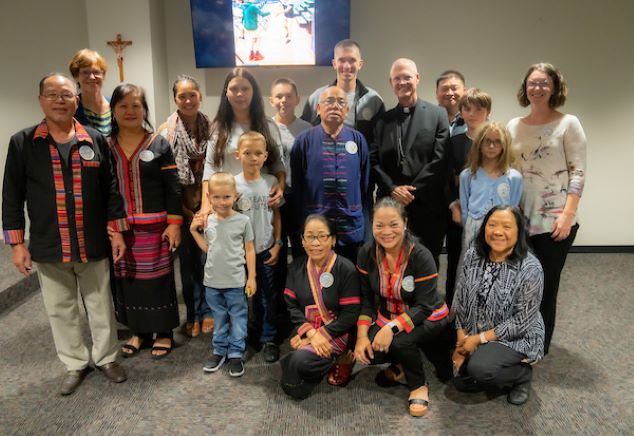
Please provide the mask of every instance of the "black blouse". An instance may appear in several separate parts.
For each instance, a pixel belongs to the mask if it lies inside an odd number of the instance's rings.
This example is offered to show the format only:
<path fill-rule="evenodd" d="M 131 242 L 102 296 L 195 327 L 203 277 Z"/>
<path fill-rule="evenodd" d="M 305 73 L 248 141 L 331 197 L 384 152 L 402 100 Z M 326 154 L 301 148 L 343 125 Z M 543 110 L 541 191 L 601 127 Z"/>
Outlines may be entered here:
<path fill-rule="evenodd" d="M 370 325 L 374 320 L 381 327 L 392 321 L 399 323 L 404 331 L 409 332 L 418 325 L 422 324 L 426 319 L 435 320 L 443 318 L 449 314 L 446 305 L 437 291 L 437 272 L 435 262 L 429 250 L 422 245 L 416 242 L 409 256 L 400 281 L 395 280 L 395 289 L 388 292 L 385 287 L 381 288 L 381 280 L 385 282 L 390 279 L 385 273 L 382 278 L 378 262 L 383 260 L 382 254 L 377 261 L 377 247 L 375 241 L 366 244 L 359 250 L 357 268 L 360 274 L 361 302 L 361 313 L 358 320 L 358 325 Z M 378 299 L 378 313 L 376 309 Z"/>
<path fill-rule="evenodd" d="M 149 224 L 167 221 L 168 224 L 182 224 L 182 214 L 181 187 L 172 150 L 167 140 L 159 135 L 153 135 L 148 133 L 136 151 L 128 158 L 116 141 L 111 137 L 111 149 L 119 185 L 119 189 L 131 224 Z"/>
<path fill-rule="evenodd" d="M 358 275 L 355 270 L 354 264 L 342 256 L 337 256 L 331 271 L 334 281 L 332 285 L 322 290 L 323 300 L 326 307 L 335 319 L 328 325 L 321 327 L 321 331 L 325 330 L 327 337 L 336 338 L 346 333 L 354 326 L 358 316 L 360 303 Z M 294 260 L 289 267 L 284 295 L 290 313 L 291 319 L 300 337 L 315 326 L 306 319 L 305 310 L 308 306 L 315 305 L 309 282 L 306 256 Z"/>

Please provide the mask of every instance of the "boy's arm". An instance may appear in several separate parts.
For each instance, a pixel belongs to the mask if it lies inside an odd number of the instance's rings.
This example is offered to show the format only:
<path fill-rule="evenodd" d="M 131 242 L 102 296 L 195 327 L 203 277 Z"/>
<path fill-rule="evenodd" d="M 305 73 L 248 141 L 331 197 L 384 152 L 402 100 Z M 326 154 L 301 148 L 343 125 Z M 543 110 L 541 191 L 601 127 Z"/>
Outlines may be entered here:
<path fill-rule="evenodd" d="M 246 293 L 248 297 L 252 297 L 255 294 L 257 286 L 256 285 L 256 258 L 254 245 L 253 240 L 249 240 L 251 241 L 246 241 L 244 246 L 246 255 L 247 274 Z"/>
<path fill-rule="evenodd" d="M 202 234 L 198 232 L 198 228 L 203 227 L 203 217 L 195 215 L 190 225 L 190 231 L 195 241 L 201 250 L 203 250 L 205 253 L 208 252 L 208 245 Z"/>
<path fill-rule="evenodd" d="M 278 261 L 281 245 L 277 243 L 279 240 L 283 244 L 285 243 L 281 239 L 281 214 L 279 208 L 273 208 L 273 218 L 272 222 L 273 228 L 273 234 L 275 242 L 269 251 L 271 257 L 264 262 L 267 265 L 276 265 Z"/>

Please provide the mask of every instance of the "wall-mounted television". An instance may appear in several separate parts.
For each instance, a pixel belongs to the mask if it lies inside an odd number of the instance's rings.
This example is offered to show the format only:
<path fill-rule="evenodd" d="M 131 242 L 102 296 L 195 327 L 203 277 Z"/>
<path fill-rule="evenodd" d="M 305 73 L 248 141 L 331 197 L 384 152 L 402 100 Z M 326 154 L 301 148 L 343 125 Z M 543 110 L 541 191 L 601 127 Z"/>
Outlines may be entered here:
<path fill-rule="evenodd" d="M 350 0 L 190 0 L 196 63 L 197 68 L 231 67 L 238 66 L 286 66 L 309 65 L 327 66 L 331 64 L 333 47 L 340 40 L 349 38 L 350 30 Z"/>

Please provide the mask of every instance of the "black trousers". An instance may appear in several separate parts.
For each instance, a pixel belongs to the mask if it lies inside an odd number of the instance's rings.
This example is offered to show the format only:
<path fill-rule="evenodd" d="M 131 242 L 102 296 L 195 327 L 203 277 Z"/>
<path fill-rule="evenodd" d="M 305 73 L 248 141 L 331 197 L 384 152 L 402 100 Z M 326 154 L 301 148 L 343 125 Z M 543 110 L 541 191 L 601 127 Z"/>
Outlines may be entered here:
<path fill-rule="evenodd" d="M 430 210 L 418 201 L 414 201 L 407 207 L 408 221 L 408 227 L 411 231 L 431 253 L 435 261 L 437 269 L 439 266 L 439 259 L 445 235 L 446 225 L 446 213 L 444 209 L 439 210 L 441 211 Z"/>
<path fill-rule="evenodd" d="M 387 353 L 375 351 L 371 364 L 381 364 L 389 362 L 402 365 L 407 382 L 408 387 L 410 391 L 417 389 L 426 384 L 426 379 L 421 355 L 419 347 L 421 347 L 426 354 L 429 349 L 428 345 L 435 343 L 437 340 L 449 326 L 449 322 L 447 318 L 436 321 L 431 321 L 425 320 L 422 324 L 417 326 L 409 333 L 403 331 L 395 335 Z M 368 336 L 371 342 L 381 328 L 377 324 L 373 324 L 368 332 Z M 449 352 L 447 349 L 445 358 L 449 360 Z"/>
<path fill-rule="evenodd" d="M 579 225 L 575 224 L 571 229 L 570 235 L 564 240 L 557 242 L 552 239 L 550 234 L 547 233 L 531 236 L 530 240 L 534 253 L 539 260 L 542 266 L 544 274 L 544 287 L 542 300 L 540 309 L 545 325 L 545 330 L 544 353 L 548 355 L 549 347 L 554 331 L 556 315 L 557 296 L 559 288 L 561 273 L 569 251 L 574 241 Z"/>
<path fill-rule="evenodd" d="M 451 218 L 451 213 L 449 213 L 446 232 L 447 268 L 445 290 L 446 288 L 446 294 L 445 299 L 448 306 L 451 306 L 453 298 L 455 287 L 457 271 L 460 259 L 460 255 L 462 248 L 463 230 L 462 226 L 455 224 Z"/>
<path fill-rule="evenodd" d="M 530 381 L 532 377 L 532 369 L 530 365 L 522 362 L 526 356 L 498 342 L 491 342 L 479 346 L 473 354 L 465 361 L 460 369 L 459 374 L 454 381 L 457 388 L 464 391 L 476 390 L 480 388 L 503 388 Z"/>
<path fill-rule="evenodd" d="M 335 358 L 325 359 L 312 352 L 300 349 L 288 353 L 279 361 L 282 369 L 282 373 L 280 385 L 286 394 L 296 399 L 303 399 L 307 398 L 330 370 L 334 366 Z"/>

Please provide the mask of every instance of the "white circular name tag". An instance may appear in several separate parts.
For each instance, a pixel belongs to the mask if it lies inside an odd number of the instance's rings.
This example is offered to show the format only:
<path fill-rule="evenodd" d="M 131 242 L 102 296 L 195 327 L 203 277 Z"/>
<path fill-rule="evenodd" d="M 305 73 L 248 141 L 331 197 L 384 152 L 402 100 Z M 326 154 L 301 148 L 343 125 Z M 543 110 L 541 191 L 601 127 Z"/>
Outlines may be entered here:
<path fill-rule="evenodd" d="M 414 278 L 410 275 L 411 276 L 406 276 L 403 280 L 402 285 L 402 289 L 408 292 L 412 292 L 414 290 L 415 286 Z"/>
<path fill-rule="evenodd" d="M 237 205 L 239 210 L 242 211 L 247 211 L 251 209 L 251 202 L 249 198 L 245 197 L 242 197 L 238 200 Z"/>
<path fill-rule="evenodd" d="M 510 186 L 506 183 L 501 183 L 497 188 L 497 192 L 500 197 L 505 200 L 508 200 L 510 196 Z"/>
<path fill-rule="evenodd" d="M 80 156 L 85 160 L 91 161 L 95 156 L 95 153 L 93 149 L 86 145 L 84 145 L 80 147 L 79 152 Z"/>
<path fill-rule="evenodd" d="M 143 150 L 139 155 L 139 157 L 142 161 L 147 162 L 151 162 L 154 158 L 155 157 L 154 154 L 151 150 Z"/>
<path fill-rule="evenodd" d="M 326 272 L 322 274 L 321 275 L 319 279 L 319 280 L 322 287 L 327 288 L 331 286 L 334 282 L 334 277 L 331 273 L 327 272 Z"/>
<path fill-rule="evenodd" d="M 345 147 L 346 151 L 350 154 L 356 154 L 358 150 L 358 148 L 357 144 L 353 141 L 347 141 L 345 145 Z"/>

